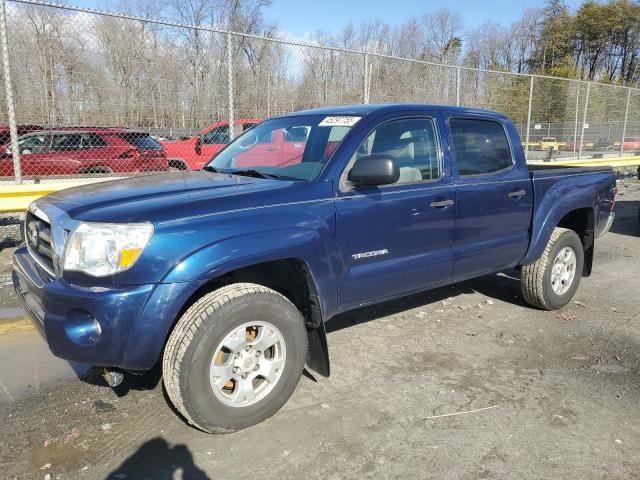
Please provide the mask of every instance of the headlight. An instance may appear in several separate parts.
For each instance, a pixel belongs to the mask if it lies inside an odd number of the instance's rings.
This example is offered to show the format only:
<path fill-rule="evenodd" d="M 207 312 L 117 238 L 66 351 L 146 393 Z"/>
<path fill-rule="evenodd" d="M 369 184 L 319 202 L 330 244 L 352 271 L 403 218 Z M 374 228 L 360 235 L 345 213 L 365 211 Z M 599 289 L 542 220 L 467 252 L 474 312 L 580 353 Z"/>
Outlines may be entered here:
<path fill-rule="evenodd" d="M 80 223 L 72 233 L 67 242 L 64 258 L 64 270 L 80 271 L 96 277 L 114 274 L 125 270 L 134 264 L 148 243 L 153 231 L 153 224 L 118 224 L 96 223 Z"/>

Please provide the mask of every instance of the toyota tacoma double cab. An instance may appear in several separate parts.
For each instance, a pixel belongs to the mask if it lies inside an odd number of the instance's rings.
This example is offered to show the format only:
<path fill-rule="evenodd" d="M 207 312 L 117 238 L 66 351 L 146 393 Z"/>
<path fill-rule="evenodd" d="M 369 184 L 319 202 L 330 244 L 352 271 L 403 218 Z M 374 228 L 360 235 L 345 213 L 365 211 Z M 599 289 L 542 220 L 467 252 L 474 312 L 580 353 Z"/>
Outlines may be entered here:
<path fill-rule="evenodd" d="M 535 308 L 551 310 L 565 306 L 574 295 L 582 277 L 590 275 L 596 238 L 608 230 L 614 217 L 615 178 L 611 168 L 528 167 L 515 126 L 505 115 L 489 111 L 433 105 L 398 104 L 344 106 L 293 113 L 266 120 L 238 137 L 200 171 L 171 172 L 150 177 L 125 179 L 67 189 L 32 202 L 25 219 L 25 244 L 14 253 L 13 287 L 55 356 L 105 368 L 105 376 L 112 384 L 127 371 L 145 371 L 160 363 L 169 400 L 192 425 L 207 432 L 230 432 L 253 425 L 276 413 L 293 393 L 305 366 L 328 377 L 330 369 L 325 323 L 341 312 L 515 267 L 520 270 L 523 298 Z M 302 152 L 297 161 L 274 167 L 277 152 L 263 149 L 260 155 L 248 155 L 285 130 L 299 135 Z"/>

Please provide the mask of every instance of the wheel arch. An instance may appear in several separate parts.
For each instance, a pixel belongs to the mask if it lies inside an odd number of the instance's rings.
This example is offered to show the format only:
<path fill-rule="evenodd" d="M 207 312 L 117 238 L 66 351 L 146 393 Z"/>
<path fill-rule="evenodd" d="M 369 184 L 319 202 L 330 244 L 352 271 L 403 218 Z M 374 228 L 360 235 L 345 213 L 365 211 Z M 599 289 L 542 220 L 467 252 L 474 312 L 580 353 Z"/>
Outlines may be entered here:
<path fill-rule="evenodd" d="M 185 301 L 166 334 L 165 342 L 171 333 L 176 322 L 191 305 L 208 293 L 219 288 L 236 283 L 251 283 L 263 286 L 276 291 L 284 296 L 295 305 L 304 317 L 307 331 L 309 351 L 307 361 L 308 366 L 322 376 L 328 377 L 330 373 L 330 365 L 327 340 L 322 307 L 317 286 L 307 262 L 303 259 L 298 257 L 289 257 L 249 265 L 226 272 L 205 282 L 190 295 Z"/>
<path fill-rule="evenodd" d="M 247 237 L 229 239 L 206 247 L 186 257 L 171 270 L 157 287 L 159 294 L 147 301 L 140 319 L 133 327 L 123 354 L 123 364 L 124 368 L 141 369 L 150 368 L 160 358 L 167 340 L 178 320 L 193 303 L 210 291 L 232 283 L 246 282 L 258 284 L 275 290 L 287 297 L 303 314 L 308 332 L 309 350 L 308 366 L 321 375 L 328 376 L 330 372 L 325 326 L 328 310 L 335 307 L 335 278 L 328 259 L 329 252 L 322 246 L 320 238 L 316 232 L 297 229 L 295 233 L 279 230 L 251 234 L 249 243 L 239 241 Z M 166 303 L 160 319 L 156 318 L 153 326 L 146 311 L 156 311 L 161 303 Z M 144 352 L 144 363 L 137 359 Z M 264 250 L 267 245 L 273 246 L 270 250 Z M 296 239 L 288 244 L 287 238 Z M 148 331 L 152 326 L 153 334 Z"/>
<path fill-rule="evenodd" d="M 570 205 L 563 204 L 550 208 L 545 218 L 541 219 L 534 219 L 529 249 L 519 265 L 527 265 L 533 263 L 539 258 L 548 242 L 554 229 L 558 227 L 568 228 L 575 231 L 582 240 L 585 256 L 583 276 L 589 276 L 591 272 L 595 237 L 595 228 L 596 210 L 591 201 L 574 202 Z M 544 204 L 538 207 L 538 211 L 545 208 Z"/>

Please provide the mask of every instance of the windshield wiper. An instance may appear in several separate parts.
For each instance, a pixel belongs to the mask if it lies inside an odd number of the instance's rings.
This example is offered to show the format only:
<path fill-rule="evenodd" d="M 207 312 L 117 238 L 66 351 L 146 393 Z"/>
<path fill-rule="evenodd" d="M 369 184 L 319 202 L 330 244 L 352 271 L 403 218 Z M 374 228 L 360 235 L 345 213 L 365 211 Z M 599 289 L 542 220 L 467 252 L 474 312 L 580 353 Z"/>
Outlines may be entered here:
<path fill-rule="evenodd" d="M 208 165 L 203 167 L 203 170 L 215 173 L 226 173 L 212 166 Z"/>
<path fill-rule="evenodd" d="M 243 169 L 241 170 L 233 170 L 224 172 L 233 175 L 241 175 L 259 178 L 274 179 L 283 178 L 279 175 L 265 172 L 253 169 Z"/>

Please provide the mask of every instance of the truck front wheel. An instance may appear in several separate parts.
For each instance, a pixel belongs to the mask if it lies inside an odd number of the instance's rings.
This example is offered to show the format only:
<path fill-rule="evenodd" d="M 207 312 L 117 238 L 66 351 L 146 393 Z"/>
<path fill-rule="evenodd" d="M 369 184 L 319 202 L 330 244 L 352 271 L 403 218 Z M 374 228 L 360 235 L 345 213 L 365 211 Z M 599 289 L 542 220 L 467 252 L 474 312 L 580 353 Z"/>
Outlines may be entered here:
<path fill-rule="evenodd" d="M 304 319 L 296 307 L 286 298 L 274 290 L 256 284 L 238 283 L 226 286 L 203 296 L 188 309 L 177 323 L 168 340 L 163 357 L 163 379 L 169 397 L 176 408 L 195 427 L 210 433 L 227 433 L 255 425 L 276 413 L 291 396 L 301 376 L 307 354 L 307 339 Z"/>
<path fill-rule="evenodd" d="M 582 243 L 578 235 L 572 230 L 561 228 L 555 228 L 540 258 L 534 263 L 522 267 L 521 282 L 523 295 L 527 303 L 535 307 L 547 310 L 555 310 L 563 307 L 572 299 L 578 287 L 582 275 L 584 259 L 584 252 Z"/>

